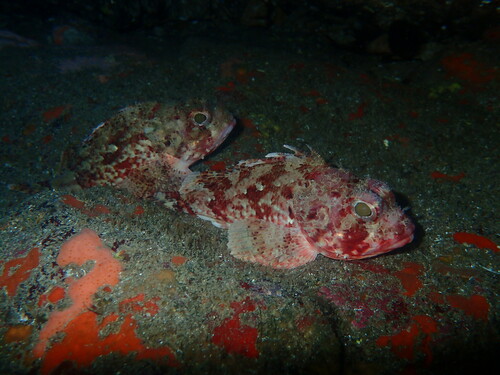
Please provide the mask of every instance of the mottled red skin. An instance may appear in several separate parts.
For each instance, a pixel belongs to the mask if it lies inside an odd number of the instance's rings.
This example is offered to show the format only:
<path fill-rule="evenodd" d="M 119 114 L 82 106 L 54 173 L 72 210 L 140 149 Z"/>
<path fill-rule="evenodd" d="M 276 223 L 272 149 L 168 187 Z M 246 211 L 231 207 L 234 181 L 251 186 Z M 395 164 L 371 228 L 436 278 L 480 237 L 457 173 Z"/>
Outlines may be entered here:
<path fill-rule="evenodd" d="M 247 160 L 223 172 L 205 172 L 189 176 L 182 185 L 180 192 L 182 199 L 192 212 L 220 227 L 229 229 L 229 246 L 233 255 L 241 259 L 259 263 L 276 268 L 293 268 L 313 260 L 318 253 L 334 259 L 360 259 L 374 256 L 387 252 L 410 242 L 413 238 L 414 225 L 397 205 L 393 194 L 385 183 L 370 179 L 360 179 L 345 170 L 331 168 L 314 152 L 311 156 L 284 154 L 271 154 L 265 159 Z M 370 213 L 360 211 L 363 215 L 357 214 L 360 206 Z"/>
<path fill-rule="evenodd" d="M 207 155 L 222 143 L 234 126 L 235 121 L 232 115 L 218 107 L 210 106 L 203 101 L 194 100 L 183 104 L 163 104 L 154 102 L 142 103 L 128 107 L 96 128 L 83 144 L 78 157 L 76 168 L 76 180 L 80 186 L 85 187 L 108 185 L 126 189 L 138 196 L 151 196 L 159 190 L 176 190 L 182 179 L 190 172 L 189 166 Z"/>

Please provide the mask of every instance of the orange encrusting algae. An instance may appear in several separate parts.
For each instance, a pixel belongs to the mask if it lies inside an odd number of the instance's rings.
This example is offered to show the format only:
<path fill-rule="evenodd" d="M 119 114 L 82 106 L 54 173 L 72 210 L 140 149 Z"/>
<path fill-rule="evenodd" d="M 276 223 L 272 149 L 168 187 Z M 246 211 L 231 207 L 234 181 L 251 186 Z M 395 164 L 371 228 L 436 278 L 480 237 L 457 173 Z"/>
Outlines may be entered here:
<path fill-rule="evenodd" d="M 42 375 L 49 374 L 64 362 L 69 360 L 74 362 L 80 367 L 89 367 L 97 357 L 113 353 L 118 353 L 125 355 L 135 352 L 135 360 L 149 359 L 157 361 L 164 361 L 170 366 L 175 367 L 179 365 L 175 359 L 174 355 L 170 348 L 164 347 L 155 349 L 147 348 L 136 334 L 137 322 L 133 319 L 131 314 L 126 315 L 117 333 L 111 334 L 103 338 L 99 337 L 99 333 L 103 327 L 119 319 L 115 313 L 105 317 L 99 325 L 97 319 L 98 315 L 90 311 L 81 314 L 70 322 L 65 329 L 65 337 L 59 342 L 55 343 L 47 353 L 44 359 L 41 370 Z"/>
<path fill-rule="evenodd" d="M 38 342 L 33 350 L 34 356 L 41 359 L 47 348 L 49 339 L 58 333 L 63 331 L 69 323 L 89 307 L 92 306 L 93 296 L 101 286 L 108 285 L 116 285 L 119 280 L 119 275 L 122 269 L 120 262 L 114 259 L 110 249 L 103 245 L 98 235 L 93 231 L 89 229 L 83 229 L 79 235 L 73 237 L 65 243 L 63 245 L 56 262 L 62 267 L 74 263 L 81 266 L 86 262 L 90 260 L 95 261 L 94 267 L 83 277 L 74 281 L 68 286 L 68 295 L 74 304 L 61 311 L 54 311 L 40 333 Z"/>
<path fill-rule="evenodd" d="M 35 247 L 23 258 L 18 258 L 7 261 L 4 265 L 3 272 L 0 276 L 0 288 L 6 287 L 7 295 L 11 297 L 15 295 L 20 284 L 28 279 L 33 269 L 38 266 L 40 255 L 39 248 Z"/>
<path fill-rule="evenodd" d="M 159 312 L 158 302 L 159 296 L 146 301 L 143 294 L 122 301 L 119 305 L 120 314 L 112 313 L 103 317 L 88 309 L 93 303 L 93 295 L 101 288 L 109 292 L 111 287 L 118 283 L 122 267 L 120 262 L 114 258 L 110 248 L 104 246 L 98 235 L 90 229 L 83 229 L 80 233 L 64 243 L 56 262 L 62 267 L 73 263 L 80 266 L 89 261 L 94 261 L 94 266 L 86 275 L 79 279 L 67 277 L 65 281 L 69 284 L 66 295 L 74 302 L 67 309 L 52 312 L 47 322 L 40 332 L 38 341 L 33 350 L 33 357 L 42 359 L 40 374 L 49 375 L 68 362 L 77 367 L 81 368 L 90 366 L 98 357 L 113 353 L 125 355 L 134 354 L 136 360 L 151 359 L 172 367 L 180 366 L 170 347 L 152 348 L 147 347 L 136 333 L 137 321 L 132 317 L 132 313 L 141 312 L 154 316 Z M 64 296 L 64 288 L 56 287 L 44 295 L 45 299 L 57 301 Z M 116 324 L 114 332 L 102 338 L 101 330 L 112 323 Z M 55 334 L 63 334 L 62 339 L 54 340 L 49 347 L 49 341 Z"/>

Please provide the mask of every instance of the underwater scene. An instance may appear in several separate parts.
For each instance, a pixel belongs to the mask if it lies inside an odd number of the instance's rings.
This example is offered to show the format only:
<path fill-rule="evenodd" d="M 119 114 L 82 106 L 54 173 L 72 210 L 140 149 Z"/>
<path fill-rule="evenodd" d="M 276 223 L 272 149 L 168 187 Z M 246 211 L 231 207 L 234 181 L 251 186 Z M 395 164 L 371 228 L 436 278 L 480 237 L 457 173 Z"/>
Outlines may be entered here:
<path fill-rule="evenodd" d="M 500 12 L 494 1 L 194 0 L 90 0 L 1 2 L 0 8 L 0 374 L 347 374 L 471 374 L 493 367 L 500 348 L 500 245 L 499 80 Z"/>

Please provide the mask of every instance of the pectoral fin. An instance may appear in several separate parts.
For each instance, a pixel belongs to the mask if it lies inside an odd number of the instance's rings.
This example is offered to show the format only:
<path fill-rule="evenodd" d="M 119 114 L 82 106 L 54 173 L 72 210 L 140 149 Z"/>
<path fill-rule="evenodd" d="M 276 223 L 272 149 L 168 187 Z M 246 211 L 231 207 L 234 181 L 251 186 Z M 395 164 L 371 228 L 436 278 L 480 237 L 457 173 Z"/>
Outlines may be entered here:
<path fill-rule="evenodd" d="M 139 168 L 133 169 L 118 187 L 128 191 L 137 197 L 144 198 L 150 198 L 159 193 L 163 193 L 167 195 L 174 193 L 178 195 L 178 191 L 183 180 L 189 173 L 189 169 L 175 169 L 170 163 L 171 159 L 167 159 L 163 157 L 158 157 L 144 162 Z"/>
<path fill-rule="evenodd" d="M 242 220 L 229 224 L 228 245 L 232 255 L 237 258 L 246 261 L 258 263 L 275 268 L 281 268 L 286 269 L 298 267 L 315 259 L 318 253 L 315 249 L 307 240 L 301 232 L 299 228 L 282 226 L 267 221 L 259 220 Z"/>

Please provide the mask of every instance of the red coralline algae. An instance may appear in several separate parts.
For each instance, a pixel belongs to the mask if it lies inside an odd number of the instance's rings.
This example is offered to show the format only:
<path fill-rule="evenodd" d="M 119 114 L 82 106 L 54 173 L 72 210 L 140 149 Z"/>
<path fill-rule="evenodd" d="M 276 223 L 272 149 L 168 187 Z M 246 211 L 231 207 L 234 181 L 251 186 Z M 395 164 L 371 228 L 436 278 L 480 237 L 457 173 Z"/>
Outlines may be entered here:
<path fill-rule="evenodd" d="M 65 294 L 65 290 L 61 287 L 57 286 L 50 291 L 47 297 L 48 301 L 52 303 L 55 303 L 64 298 Z"/>
<path fill-rule="evenodd" d="M 395 325 L 408 315 L 408 306 L 404 299 L 399 294 L 397 290 L 391 289 L 367 287 L 360 289 L 343 283 L 339 283 L 326 287 L 321 287 L 318 292 L 319 295 L 332 302 L 348 315 L 355 315 L 351 322 L 352 326 L 357 329 L 363 328 L 381 319 L 388 321 Z"/>
<path fill-rule="evenodd" d="M 315 89 L 308 91 L 307 91 L 303 93 L 304 96 L 319 97 L 321 96 L 320 92 L 317 90 L 313 90 Z"/>
<path fill-rule="evenodd" d="M 304 332 L 305 331 L 314 324 L 317 320 L 318 319 L 314 316 L 310 315 L 306 315 L 301 317 L 295 321 L 295 324 L 297 328 L 300 332 Z"/>
<path fill-rule="evenodd" d="M 411 361 L 414 359 L 415 348 L 424 354 L 425 358 L 425 362 L 428 366 L 432 361 L 432 353 L 430 347 L 431 335 L 437 331 L 437 324 L 431 317 L 424 315 L 417 315 L 412 318 L 413 321 L 409 327 L 392 336 L 380 336 L 376 343 L 380 347 L 390 346 L 392 351 L 397 357 Z"/>
<path fill-rule="evenodd" d="M 23 258 L 18 258 L 7 261 L 4 265 L 3 272 L 0 276 L 0 288 L 6 287 L 7 295 L 11 297 L 15 295 L 20 284 L 29 278 L 33 269 L 39 265 L 39 259 L 40 255 L 39 248 L 35 247 Z"/>
<path fill-rule="evenodd" d="M 420 113 L 418 111 L 412 110 L 410 111 L 408 112 L 410 113 L 408 113 L 410 117 L 414 118 L 418 118 L 420 117 Z"/>
<path fill-rule="evenodd" d="M 406 291 L 402 294 L 410 297 L 414 295 L 423 285 L 423 284 L 418 278 L 419 275 L 421 275 L 424 269 L 422 265 L 417 263 L 409 262 L 404 262 L 405 268 L 401 270 L 394 273 L 394 275 L 400 279 L 401 283 Z"/>
<path fill-rule="evenodd" d="M 234 77 L 237 66 L 243 64 L 243 61 L 237 58 L 229 58 L 229 59 L 220 64 L 220 77 L 223 78 L 230 78 Z"/>
<path fill-rule="evenodd" d="M 350 113 L 348 116 L 348 120 L 351 121 L 362 118 L 363 117 L 365 112 L 365 108 L 367 107 L 367 103 L 361 103 L 358 108 L 356 112 Z"/>
<path fill-rule="evenodd" d="M 472 84 L 484 84 L 494 80 L 497 76 L 497 72 L 496 68 L 488 66 L 476 60 L 476 58 L 470 53 L 462 53 L 447 56 L 442 59 L 441 63 L 448 74 L 455 77 Z"/>
<path fill-rule="evenodd" d="M 135 360 L 149 359 L 159 361 L 163 361 L 170 366 L 176 367 L 178 364 L 173 353 L 168 347 L 164 347 L 155 349 L 147 348 L 136 334 L 137 323 L 130 314 L 126 315 L 117 333 L 111 334 L 104 338 L 99 337 L 100 330 L 110 323 L 117 320 L 117 316 L 113 314 L 105 318 L 98 325 L 97 316 L 94 312 L 87 311 L 81 314 L 70 322 L 65 329 L 65 337 L 59 342 L 55 343 L 47 353 L 44 359 L 41 370 L 42 375 L 49 374 L 65 361 L 72 361 L 79 367 L 88 367 L 98 357 L 112 353 L 119 353 L 123 355 L 135 353 Z"/>
<path fill-rule="evenodd" d="M 475 294 L 468 297 L 460 295 L 445 295 L 436 291 L 429 293 L 429 297 L 434 303 L 439 304 L 447 304 L 453 308 L 462 310 L 465 314 L 474 318 L 483 320 L 487 321 L 490 308 L 490 305 L 485 297 Z"/>
<path fill-rule="evenodd" d="M 13 143 L 13 142 L 10 136 L 8 135 L 3 136 L 1 138 L 2 142 L 6 143 L 8 144 Z"/>
<path fill-rule="evenodd" d="M 132 214 L 138 216 L 144 214 L 145 212 L 144 208 L 142 206 L 138 205 L 139 206 L 136 206 Z"/>
<path fill-rule="evenodd" d="M 153 297 L 152 299 L 145 301 L 145 295 L 142 293 L 134 297 L 129 298 L 120 302 L 119 307 L 120 312 L 143 312 L 151 316 L 156 315 L 159 311 L 159 307 L 156 303 L 161 297 Z"/>
<path fill-rule="evenodd" d="M 391 272 L 390 270 L 381 265 L 370 262 L 367 262 L 363 260 L 364 261 L 352 261 L 351 263 L 356 265 L 364 270 L 379 274 L 390 274 Z"/>
<path fill-rule="evenodd" d="M 235 84 L 233 81 L 229 81 L 225 86 L 220 86 L 215 88 L 216 91 L 225 92 L 230 92 L 234 90 L 235 90 Z"/>
<path fill-rule="evenodd" d="M 90 213 L 89 216 L 98 216 L 102 214 L 110 214 L 111 212 L 111 210 L 107 207 L 103 205 L 99 204 L 97 204 L 92 208 Z"/>
<path fill-rule="evenodd" d="M 187 262 L 188 258 L 187 258 L 183 256 L 173 256 L 171 259 L 172 264 L 178 266 L 182 265 Z"/>
<path fill-rule="evenodd" d="M 419 332 L 418 327 L 414 322 L 409 328 L 398 333 L 392 336 L 382 336 L 377 339 L 376 343 L 380 347 L 390 346 L 392 351 L 397 357 L 405 359 L 412 360 L 414 353 L 414 342 Z"/>
<path fill-rule="evenodd" d="M 70 195 L 63 195 L 60 200 L 65 204 L 81 211 L 84 214 L 93 217 L 99 216 L 105 214 L 111 214 L 111 210 L 107 207 L 103 205 L 98 204 L 90 208 L 86 208 L 85 202 L 81 201 L 74 197 Z"/>
<path fill-rule="evenodd" d="M 265 76 L 265 73 L 261 71 L 256 70 L 248 71 L 247 69 L 243 68 L 238 68 L 235 73 L 235 77 L 237 82 L 241 84 L 245 85 L 251 82 L 260 77 Z"/>
<path fill-rule="evenodd" d="M 488 320 L 488 315 L 490 306 L 486 298 L 480 295 L 473 295 L 468 298 L 460 295 L 449 295 L 445 298 L 451 306 L 459 309 L 463 310 L 465 314 L 473 317 L 476 319 Z"/>
<path fill-rule="evenodd" d="M 448 175 L 438 171 L 433 171 L 430 175 L 432 178 L 440 182 L 443 181 L 459 182 L 461 179 L 465 177 L 465 173 L 463 172 L 460 173 L 456 175 Z"/>
<path fill-rule="evenodd" d="M 62 105 L 50 109 L 44 112 L 42 116 L 44 121 L 46 122 L 50 122 L 59 118 L 63 116 L 63 115 L 67 115 L 69 110 L 70 110 L 71 106 L 67 105 Z"/>
<path fill-rule="evenodd" d="M 28 325 L 14 325 L 16 326 L 11 326 L 7 328 L 6 332 L 4 334 L 3 339 L 6 343 L 19 342 L 26 341 L 31 335 L 34 326 Z"/>
<path fill-rule="evenodd" d="M 357 291 L 354 291 L 343 284 L 336 284 L 329 287 L 321 287 L 318 292 L 319 295 L 324 297 L 328 300 L 332 302 L 343 310 L 347 311 L 349 315 L 354 313 L 355 318 L 351 320 L 352 326 L 358 329 L 366 327 L 366 326 L 374 314 L 373 306 L 379 303 L 380 301 L 370 298 L 361 297 Z"/>
<path fill-rule="evenodd" d="M 56 334 L 63 331 L 69 322 L 73 320 L 90 306 L 92 306 L 93 296 L 103 285 L 116 285 L 119 280 L 119 275 L 122 269 L 121 264 L 118 260 L 114 259 L 111 250 L 103 245 L 97 234 L 93 231 L 89 229 L 83 229 L 80 234 L 73 237 L 64 243 L 57 259 L 57 263 L 62 267 L 74 263 L 81 266 L 86 262 L 90 260 L 95 261 L 94 267 L 83 277 L 77 280 L 71 282 L 68 288 L 68 295 L 74 303 L 63 311 L 54 311 L 50 316 L 47 322 L 40 332 L 39 339 L 33 351 L 35 358 L 41 358 L 47 349 L 49 339 Z"/>
<path fill-rule="evenodd" d="M 41 140 L 43 144 L 47 144 L 51 142 L 52 142 L 53 138 L 53 135 L 49 134 L 50 135 L 45 135 Z"/>
<path fill-rule="evenodd" d="M 257 358 L 259 353 L 256 347 L 256 342 L 258 335 L 258 329 L 246 325 L 242 325 L 239 317 L 241 313 L 254 311 L 256 307 L 254 302 L 248 297 L 243 301 L 241 302 L 232 302 L 231 307 L 234 311 L 233 317 L 224 319 L 221 325 L 215 328 L 213 334 L 212 341 L 215 345 L 222 346 L 229 353 L 236 353 L 251 358 Z"/>
<path fill-rule="evenodd" d="M 487 248 L 496 252 L 500 252 L 500 247 L 498 246 L 492 241 L 485 237 L 476 234 L 464 232 L 458 232 L 453 234 L 453 238 L 456 242 L 472 244 L 482 249 Z"/>
<path fill-rule="evenodd" d="M 72 207 L 79 209 L 83 209 L 85 207 L 85 203 L 84 202 L 79 200 L 73 196 L 69 195 L 64 195 L 61 197 L 61 201 L 65 204 Z"/>
<path fill-rule="evenodd" d="M 445 302 L 444 295 L 438 292 L 434 291 L 433 291 L 429 293 L 428 296 L 430 300 L 437 304 L 441 304 Z"/>
<path fill-rule="evenodd" d="M 302 104 L 299 108 L 299 110 L 303 113 L 309 113 L 311 111 L 307 106 L 303 105 Z"/>
<path fill-rule="evenodd" d="M 56 45 L 63 45 L 65 40 L 65 36 L 64 36 L 67 31 L 72 29 L 71 26 L 65 25 L 63 25 L 55 28 L 52 33 L 53 40 Z"/>
<path fill-rule="evenodd" d="M 426 315 L 418 315 L 413 317 L 413 320 L 418 324 L 420 329 L 423 334 L 422 340 L 420 346 L 421 351 L 425 354 L 425 362 L 428 366 L 431 363 L 433 358 L 431 348 L 430 349 L 431 335 L 438 331 L 437 324 L 432 318 Z"/>

